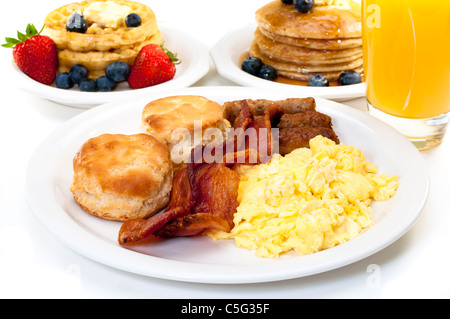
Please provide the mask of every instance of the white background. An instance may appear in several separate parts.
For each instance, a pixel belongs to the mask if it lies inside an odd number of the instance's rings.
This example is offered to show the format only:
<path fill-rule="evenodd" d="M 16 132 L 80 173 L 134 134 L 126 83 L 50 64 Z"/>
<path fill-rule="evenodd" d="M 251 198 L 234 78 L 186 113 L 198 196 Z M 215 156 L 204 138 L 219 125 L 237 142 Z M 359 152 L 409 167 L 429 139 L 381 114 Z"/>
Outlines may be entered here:
<path fill-rule="evenodd" d="M 0 108 L 0 132 L 1 144 L 0 167 L 0 297 L 5 298 L 353 298 L 450 298 L 450 206 L 448 202 L 450 186 L 449 179 L 450 143 L 448 135 L 440 147 L 421 153 L 430 167 L 431 191 L 429 200 L 421 216 L 413 228 L 399 240 L 382 251 L 361 261 L 345 267 L 325 273 L 304 278 L 271 283 L 243 285 L 210 285 L 185 283 L 149 278 L 124 272 L 104 266 L 77 254 L 65 247 L 38 222 L 28 205 L 25 194 L 25 173 L 29 157 L 42 140 L 59 125 L 84 110 L 71 108 L 31 96 L 18 90 L 17 84 L 11 81 L 11 50 L 0 48 L 1 71 L 0 80 L 1 99 Z M 160 23 L 172 26 L 190 34 L 210 48 L 227 32 L 246 25 L 254 20 L 254 12 L 269 0 L 231 0 L 225 1 L 203 0 L 142 0 L 153 8 Z M 16 30 L 24 31 L 27 23 L 34 23 L 39 29 L 46 14 L 67 1 L 31 0 L 2 1 L 0 36 L 1 41 L 7 36 L 15 36 Z M 211 71 L 193 86 L 235 85 L 218 75 L 211 62 Z M 344 103 L 352 107 L 365 110 L 364 98 Z"/>

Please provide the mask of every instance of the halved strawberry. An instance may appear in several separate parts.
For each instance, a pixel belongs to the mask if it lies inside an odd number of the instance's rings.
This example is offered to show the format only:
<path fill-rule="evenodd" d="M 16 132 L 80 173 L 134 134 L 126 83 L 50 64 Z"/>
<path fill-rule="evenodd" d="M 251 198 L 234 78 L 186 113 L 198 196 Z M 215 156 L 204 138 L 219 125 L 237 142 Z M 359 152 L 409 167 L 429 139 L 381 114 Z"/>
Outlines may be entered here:
<path fill-rule="evenodd" d="M 159 84 L 170 80 L 175 76 L 176 70 L 175 64 L 179 64 L 180 62 L 176 55 L 165 49 L 163 45 L 150 44 L 143 47 L 138 54 L 132 67 L 128 79 L 129 86 L 132 88 L 143 88 Z"/>
<path fill-rule="evenodd" d="M 13 48 L 13 58 L 18 67 L 26 74 L 38 82 L 49 85 L 52 84 L 56 76 L 59 64 L 58 54 L 56 45 L 50 37 L 41 35 L 37 30 L 34 25 L 28 24 L 25 34 L 17 31 L 18 39 L 10 38 L 5 39 L 7 43 L 1 46 L 8 48 Z"/>

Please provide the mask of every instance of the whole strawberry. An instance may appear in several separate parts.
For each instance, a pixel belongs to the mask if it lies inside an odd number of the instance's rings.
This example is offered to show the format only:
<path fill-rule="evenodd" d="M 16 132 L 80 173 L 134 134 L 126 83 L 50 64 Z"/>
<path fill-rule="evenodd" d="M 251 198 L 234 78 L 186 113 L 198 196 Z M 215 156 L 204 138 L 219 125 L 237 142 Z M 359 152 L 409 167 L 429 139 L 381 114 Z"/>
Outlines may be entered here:
<path fill-rule="evenodd" d="M 143 47 L 138 54 L 132 67 L 128 79 L 129 86 L 132 88 L 143 88 L 159 84 L 170 80 L 175 76 L 176 70 L 175 64 L 181 63 L 180 62 L 175 55 L 163 47 L 163 45 L 150 44 Z"/>
<path fill-rule="evenodd" d="M 34 25 L 29 24 L 26 30 L 26 34 L 17 31 L 18 39 L 10 38 L 6 38 L 7 43 L 2 45 L 4 47 L 13 48 L 13 58 L 18 67 L 26 74 L 33 79 L 41 83 L 48 85 L 52 84 L 56 76 L 59 63 L 57 48 L 55 43 L 50 37 L 41 35 L 37 30 Z"/>

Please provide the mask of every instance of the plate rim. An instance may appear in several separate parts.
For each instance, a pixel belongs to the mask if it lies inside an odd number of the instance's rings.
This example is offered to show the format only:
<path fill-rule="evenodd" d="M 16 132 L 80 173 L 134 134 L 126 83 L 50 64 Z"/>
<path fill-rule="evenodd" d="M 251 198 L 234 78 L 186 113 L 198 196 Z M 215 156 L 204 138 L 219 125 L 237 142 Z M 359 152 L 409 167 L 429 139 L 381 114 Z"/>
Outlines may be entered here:
<path fill-rule="evenodd" d="M 244 72 L 233 62 L 233 58 L 228 52 L 237 44 L 239 39 L 253 33 L 257 26 L 254 22 L 243 27 L 237 28 L 225 34 L 212 48 L 210 52 L 218 73 L 223 77 L 233 82 L 243 86 L 285 91 L 289 93 L 308 94 L 312 96 L 328 99 L 340 102 L 356 98 L 365 96 L 365 83 L 356 84 L 351 86 L 341 87 L 329 87 L 325 88 L 317 87 L 305 87 L 273 82 L 255 77 Z M 249 42 L 248 47 L 251 47 Z"/>
<path fill-rule="evenodd" d="M 181 37 L 189 41 L 191 50 L 196 52 L 194 61 L 184 72 L 180 77 L 156 86 L 133 90 L 105 92 L 82 92 L 74 90 L 64 90 L 48 85 L 40 83 L 30 78 L 19 69 L 13 59 L 11 62 L 18 85 L 20 89 L 32 95 L 52 101 L 61 105 L 84 109 L 88 109 L 111 102 L 117 99 L 126 99 L 132 91 L 134 97 L 144 95 L 154 91 L 170 89 L 175 89 L 188 87 L 200 80 L 209 72 L 210 68 L 210 62 L 209 64 L 210 54 L 208 48 L 202 43 L 190 35 L 183 31 L 164 24 L 159 24 L 159 28 L 164 36 L 165 33 L 177 37 Z"/>
<path fill-rule="evenodd" d="M 318 268 L 314 262 L 300 271 L 293 266 L 289 271 L 289 266 L 298 264 L 298 260 L 294 258 L 287 260 L 276 260 L 283 265 L 284 272 L 266 277 L 267 271 L 271 270 L 272 263 L 257 264 L 260 271 L 255 271 L 255 265 L 221 265 L 222 270 L 219 277 L 215 271 L 219 265 L 211 264 L 200 264 L 146 255 L 120 247 L 119 243 L 112 244 L 104 241 L 92 240 L 96 236 L 86 230 L 80 235 L 71 217 L 66 214 L 61 215 L 58 225 L 69 226 L 68 230 L 55 229 L 54 221 L 46 220 L 42 212 L 49 209 L 62 209 L 55 202 L 43 206 L 42 201 L 36 200 L 36 196 L 52 184 L 46 186 L 45 181 L 51 181 L 57 176 L 41 176 L 46 170 L 41 168 L 37 171 L 36 159 L 45 155 L 48 151 L 65 143 L 60 137 L 69 128 L 85 119 L 98 117 L 104 112 L 121 110 L 124 106 L 123 102 L 117 101 L 108 103 L 84 112 L 69 120 L 56 129 L 43 140 L 33 153 L 29 161 L 26 174 L 26 197 L 34 214 L 47 230 L 59 239 L 63 244 L 77 253 L 105 265 L 128 272 L 156 278 L 187 282 L 222 284 L 244 284 L 276 281 L 304 277 L 336 269 L 361 260 L 385 248 L 403 236 L 414 224 L 422 212 L 427 200 L 430 186 L 429 172 L 424 158 L 420 156 L 411 158 L 423 167 L 422 176 L 425 180 L 424 187 L 420 195 L 414 198 L 416 210 L 412 216 L 396 226 L 395 236 L 390 237 L 374 248 L 361 251 L 357 254 L 347 252 L 353 244 L 364 240 L 365 233 L 348 242 L 324 251 L 312 255 L 304 256 L 307 261 L 317 259 L 323 261 Z M 210 95 L 218 94 L 218 91 L 232 94 L 232 90 L 251 94 L 264 93 L 275 96 L 286 95 L 286 92 L 273 91 L 268 93 L 263 90 L 254 88 L 218 86 L 209 87 L 194 87 L 177 90 L 172 89 L 156 92 L 157 97 L 177 94 Z M 317 104 L 330 105 L 334 108 L 343 110 L 357 120 L 361 118 L 368 120 L 374 127 L 380 126 L 387 130 L 384 134 L 403 142 L 409 153 L 419 153 L 409 141 L 384 123 L 360 111 L 332 101 L 316 98 Z M 343 252 L 347 254 L 345 259 L 335 260 L 327 260 L 331 250 L 336 253 Z M 106 254 L 97 254 L 93 248 L 113 252 L 114 256 Z M 68 240 L 67 236 L 72 234 L 74 230 L 79 239 L 75 242 Z M 44 186 L 38 191 L 31 186 L 38 180 Z M 145 261 L 155 266 L 142 269 L 141 263 Z M 55 157 L 48 162 L 47 170 L 56 161 Z M 54 143 L 55 138 L 60 140 L 59 144 Z M 157 267 L 161 267 L 166 271 L 161 272 Z M 238 274 L 237 269 L 245 272 Z"/>

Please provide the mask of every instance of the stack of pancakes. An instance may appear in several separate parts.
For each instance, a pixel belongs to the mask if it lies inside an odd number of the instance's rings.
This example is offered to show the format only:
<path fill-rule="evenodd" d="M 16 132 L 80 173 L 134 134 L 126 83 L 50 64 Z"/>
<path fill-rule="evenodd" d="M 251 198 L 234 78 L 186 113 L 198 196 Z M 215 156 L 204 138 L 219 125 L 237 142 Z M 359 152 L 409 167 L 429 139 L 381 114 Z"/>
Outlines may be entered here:
<path fill-rule="evenodd" d="M 140 3 L 127 0 L 89 0 L 79 3 L 74 3 L 63 6 L 49 13 L 45 20 L 45 28 L 42 34 L 46 35 L 52 38 L 57 45 L 60 65 L 59 72 L 69 72 L 71 67 L 75 64 L 82 64 L 89 70 L 89 78 L 95 79 L 101 76 L 105 75 L 105 69 L 109 63 L 120 61 L 132 65 L 136 56 L 143 46 L 150 44 L 160 44 L 162 41 L 161 33 L 158 27 L 155 15 L 151 8 Z M 129 28 L 123 23 L 117 27 L 110 27 L 97 23 L 90 23 L 86 33 L 67 32 L 66 27 L 66 23 L 71 14 L 77 11 L 81 13 L 94 2 L 114 2 L 115 4 L 130 7 L 132 12 L 138 14 L 142 20 L 140 27 Z"/>
<path fill-rule="evenodd" d="M 336 80 L 343 71 L 352 70 L 363 73 L 363 57 L 361 30 L 361 9 L 360 4 L 351 1 L 332 1 L 328 0 L 316 1 L 312 10 L 307 13 L 301 13 L 296 10 L 293 5 L 285 5 L 280 0 L 276 0 L 259 9 L 256 13 L 256 20 L 258 25 L 249 55 L 259 57 L 263 63 L 273 66 L 277 70 L 279 75 L 296 80 L 307 81 L 313 76 L 319 74 L 324 76 L 330 81 Z"/>

